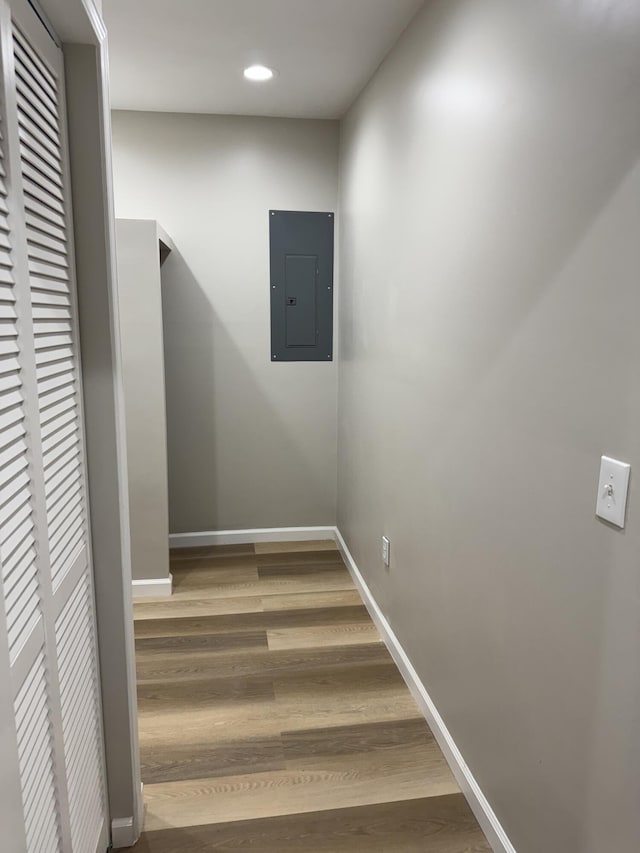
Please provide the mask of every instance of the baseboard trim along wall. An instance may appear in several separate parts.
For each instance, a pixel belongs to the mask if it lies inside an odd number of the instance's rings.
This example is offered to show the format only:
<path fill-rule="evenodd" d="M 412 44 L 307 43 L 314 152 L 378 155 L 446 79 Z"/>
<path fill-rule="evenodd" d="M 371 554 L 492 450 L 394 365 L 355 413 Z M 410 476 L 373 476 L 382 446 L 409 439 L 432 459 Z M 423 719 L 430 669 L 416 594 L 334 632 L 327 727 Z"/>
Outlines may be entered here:
<path fill-rule="evenodd" d="M 336 528 L 331 526 L 310 527 L 265 528 L 257 529 L 209 531 L 190 533 L 169 534 L 169 548 L 181 548 L 214 545 L 247 544 L 252 543 L 282 541 L 306 541 L 336 538 Z"/>
<path fill-rule="evenodd" d="M 172 592 L 172 574 L 165 578 L 137 580 L 132 580 L 132 595 L 134 599 L 154 597 L 164 597 L 171 596 Z"/>
<path fill-rule="evenodd" d="M 137 800 L 137 808 L 136 813 L 134 816 L 134 822 L 133 827 L 135 839 L 134 845 L 139 839 L 143 829 L 145 808 L 144 805 L 144 783 L 140 781 L 140 785 Z"/>
<path fill-rule="evenodd" d="M 340 531 L 336 528 L 335 535 L 336 542 L 351 575 L 363 598 L 366 607 L 380 634 L 435 737 L 460 787 L 495 853 L 517 853 L 498 819 L 475 779 L 420 678 L 369 589 L 352 556 Z"/>
<path fill-rule="evenodd" d="M 111 844 L 114 849 L 119 849 L 133 846 L 137 841 L 133 816 L 126 818 L 116 818 L 111 821 Z"/>

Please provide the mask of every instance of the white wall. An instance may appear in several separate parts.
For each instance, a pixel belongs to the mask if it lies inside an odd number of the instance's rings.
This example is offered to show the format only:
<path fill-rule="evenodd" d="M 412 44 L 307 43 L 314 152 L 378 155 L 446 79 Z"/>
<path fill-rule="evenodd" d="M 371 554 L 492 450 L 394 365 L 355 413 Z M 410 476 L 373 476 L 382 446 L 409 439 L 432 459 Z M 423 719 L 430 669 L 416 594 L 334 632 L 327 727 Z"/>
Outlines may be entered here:
<path fill-rule="evenodd" d="M 514 2 L 509 0 L 437 0 L 427 3 L 350 113 L 342 131 L 341 359 L 339 413 L 339 525 L 371 588 L 434 699 L 465 758 L 520 853 L 616 853 L 640 847 L 640 251 L 640 4 L 631 2 Z M 599 458 L 603 452 L 633 463 L 627 529 L 618 531 L 594 518 Z M 386 572 L 379 561 L 382 533 L 391 537 L 392 565 Z"/>
<path fill-rule="evenodd" d="M 124 112 L 113 113 L 113 133 L 116 212 L 118 217 L 156 219 L 169 234 L 177 248 L 163 266 L 169 467 L 170 523 L 172 532 L 335 523 L 336 487 L 336 429 L 337 373 L 335 363 L 270 363 L 268 209 L 336 210 L 338 125 L 330 122 Z"/>
<path fill-rule="evenodd" d="M 116 236 L 120 331 L 124 399 L 125 403 L 132 576 L 134 580 L 169 578 L 166 407 L 161 280 L 158 225 L 154 220 L 117 219 Z"/>

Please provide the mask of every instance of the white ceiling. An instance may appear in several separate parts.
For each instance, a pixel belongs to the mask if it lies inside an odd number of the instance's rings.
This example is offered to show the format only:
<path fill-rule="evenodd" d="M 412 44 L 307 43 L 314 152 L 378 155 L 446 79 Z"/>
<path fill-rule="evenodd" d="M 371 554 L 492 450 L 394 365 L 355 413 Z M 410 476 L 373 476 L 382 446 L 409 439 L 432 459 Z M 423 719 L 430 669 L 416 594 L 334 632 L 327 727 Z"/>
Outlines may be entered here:
<path fill-rule="evenodd" d="M 339 118 L 344 114 L 423 2 L 423 0 L 102 0 L 109 37 L 113 108 L 122 109 L 320 118 Z M 276 79 L 264 84 L 248 83 L 242 75 L 244 67 L 258 62 L 277 69 Z"/>

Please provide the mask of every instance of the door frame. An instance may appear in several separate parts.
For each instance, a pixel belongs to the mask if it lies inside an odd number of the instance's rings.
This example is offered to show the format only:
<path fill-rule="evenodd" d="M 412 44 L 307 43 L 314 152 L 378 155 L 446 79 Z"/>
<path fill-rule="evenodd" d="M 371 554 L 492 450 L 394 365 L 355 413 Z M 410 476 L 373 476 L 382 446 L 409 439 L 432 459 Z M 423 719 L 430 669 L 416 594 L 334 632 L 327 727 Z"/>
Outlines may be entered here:
<path fill-rule="evenodd" d="M 116 268 L 107 33 L 101 15 L 100 0 L 31 0 L 32 5 L 38 5 L 62 43 L 65 65 L 69 148 L 81 351 L 92 546 L 102 698 L 109 813 L 113 847 L 126 847 L 136 842 L 142 828 L 143 810 L 139 753 L 133 624 L 127 465 Z"/>

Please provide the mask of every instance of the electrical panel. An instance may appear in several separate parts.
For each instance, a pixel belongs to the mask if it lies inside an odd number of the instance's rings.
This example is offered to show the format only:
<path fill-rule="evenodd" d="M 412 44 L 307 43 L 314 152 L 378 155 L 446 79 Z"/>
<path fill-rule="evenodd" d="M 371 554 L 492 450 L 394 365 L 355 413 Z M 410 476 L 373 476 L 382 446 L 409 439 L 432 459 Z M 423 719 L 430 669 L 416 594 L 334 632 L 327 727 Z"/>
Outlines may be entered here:
<path fill-rule="evenodd" d="M 272 362 L 309 361 L 331 361 L 333 357 L 333 277 L 334 255 L 334 214 L 330 212 L 309 212 L 270 210 L 271 357 Z"/>

